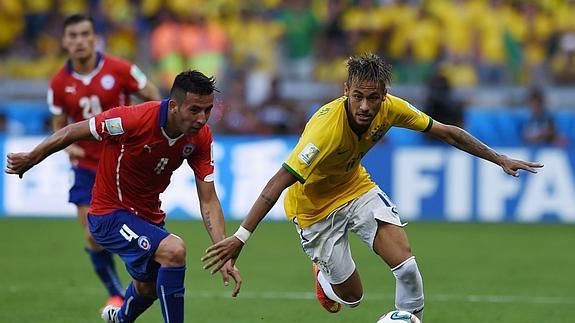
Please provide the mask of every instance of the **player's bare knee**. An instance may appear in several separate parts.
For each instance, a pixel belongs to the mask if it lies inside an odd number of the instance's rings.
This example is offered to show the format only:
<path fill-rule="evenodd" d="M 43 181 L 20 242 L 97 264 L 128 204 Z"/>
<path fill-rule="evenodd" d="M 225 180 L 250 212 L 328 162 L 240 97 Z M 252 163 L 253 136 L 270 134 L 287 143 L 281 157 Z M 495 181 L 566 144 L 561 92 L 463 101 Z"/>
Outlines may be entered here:
<path fill-rule="evenodd" d="M 186 257 L 186 249 L 185 244 L 183 240 L 177 237 L 173 236 L 169 236 L 161 242 L 160 246 L 156 253 L 156 261 L 165 267 L 176 267 L 185 265 Z"/>
<path fill-rule="evenodd" d="M 410 246 L 411 245 L 403 245 L 398 248 L 399 250 L 398 255 L 400 256 L 397 258 L 402 259 L 407 259 L 399 262 L 395 267 L 399 266 L 400 264 L 404 262 L 411 257 L 413 257 L 412 250 Z"/>
<path fill-rule="evenodd" d="M 412 252 L 410 244 L 406 234 L 405 233 L 402 228 L 390 223 L 378 221 L 378 230 L 373 245 L 374 251 L 391 267 L 396 267 L 408 258 L 412 256 Z"/>
<path fill-rule="evenodd" d="M 172 244 L 170 247 L 168 259 L 169 259 L 169 262 L 173 263 L 174 266 L 181 266 L 185 265 L 186 255 L 186 248 L 184 242 L 180 239 L 178 239 L 176 243 Z"/>

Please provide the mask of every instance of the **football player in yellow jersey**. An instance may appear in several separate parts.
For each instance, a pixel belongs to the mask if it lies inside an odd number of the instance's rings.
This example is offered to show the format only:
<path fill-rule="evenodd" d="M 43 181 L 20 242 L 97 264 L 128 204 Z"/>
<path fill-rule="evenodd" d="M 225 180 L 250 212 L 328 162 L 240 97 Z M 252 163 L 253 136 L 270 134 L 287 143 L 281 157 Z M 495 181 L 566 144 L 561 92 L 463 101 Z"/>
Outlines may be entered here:
<path fill-rule="evenodd" d="M 520 169 L 535 173 L 543 164 L 511 159 L 494 151 L 460 128 L 435 121 L 405 101 L 386 93 L 392 70 L 382 58 L 372 54 L 365 54 L 347 60 L 348 78 L 344 85 L 344 96 L 325 105 L 317 111 L 308 123 L 295 149 L 265 187 L 236 233 L 232 236 L 208 248 L 202 260 L 207 262 L 203 268 L 213 268 L 212 273 L 216 272 L 229 260 L 236 261 L 244 244 L 260 222 L 274 205 L 282 192 L 289 187 L 285 200 L 286 214 L 297 226 L 304 251 L 312 259 L 316 283 L 316 296 L 324 308 L 330 312 L 338 312 L 343 304 L 353 307 L 359 305 L 363 297 L 362 284 L 350 251 L 348 232 L 353 232 L 376 252 L 391 269 L 396 279 L 396 308 L 414 313 L 421 320 L 424 306 L 423 283 L 395 204 L 371 179 L 360 163 L 362 158 L 385 134 L 393 126 L 408 128 L 417 131 L 427 132 L 457 148 L 499 165 L 508 175 L 517 176 Z"/>

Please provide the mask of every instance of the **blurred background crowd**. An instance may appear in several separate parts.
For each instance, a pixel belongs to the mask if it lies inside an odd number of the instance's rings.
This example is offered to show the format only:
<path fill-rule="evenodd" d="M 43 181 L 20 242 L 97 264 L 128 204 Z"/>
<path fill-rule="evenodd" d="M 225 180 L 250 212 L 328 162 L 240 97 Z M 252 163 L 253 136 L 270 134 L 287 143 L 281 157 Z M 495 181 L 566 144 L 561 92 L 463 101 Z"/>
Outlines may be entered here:
<path fill-rule="evenodd" d="M 515 104 L 528 106 L 533 93 L 544 99 L 543 89 L 551 88 L 555 102 L 566 92 L 567 105 L 575 103 L 568 87 L 575 85 L 575 0 L 569 0 L 233 0 L 0 0 L 0 82 L 19 80 L 48 80 L 64 63 L 66 56 L 60 45 L 63 18 L 74 13 L 88 13 L 95 19 L 101 50 L 133 61 L 166 93 L 175 75 L 189 67 L 216 76 L 221 93 L 212 120 L 220 133 L 241 134 L 294 134 L 300 132 L 311 109 L 341 93 L 341 86 L 346 74 L 345 59 L 352 54 L 373 52 L 383 55 L 393 65 L 394 77 L 392 87 L 437 118 L 449 122 L 463 124 L 463 108 L 470 103 L 465 91 L 472 91 L 475 97 L 484 98 L 480 105 L 507 106 Z M 453 92 L 461 98 L 443 100 L 442 95 L 450 96 Z M 501 92 L 496 88 L 515 89 Z"/>

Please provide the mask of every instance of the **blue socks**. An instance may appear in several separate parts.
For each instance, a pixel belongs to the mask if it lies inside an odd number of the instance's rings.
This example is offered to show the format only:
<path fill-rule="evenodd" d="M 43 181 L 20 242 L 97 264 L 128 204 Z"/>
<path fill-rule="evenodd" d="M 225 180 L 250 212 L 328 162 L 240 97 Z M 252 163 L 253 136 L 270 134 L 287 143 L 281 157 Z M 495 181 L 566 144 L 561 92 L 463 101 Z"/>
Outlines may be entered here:
<path fill-rule="evenodd" d="M 125 300 L 121 308 L 118 313 L 118 321 L 125 323 L 129 323 L 134 322 L 136 318 L 140 315 L 148 308 L 152 305 L 155 299 L 146 298 L 139 296 L 132 282 L 127 288 L 125 296 Z"/>
<path fill-rule="evenodd" d="M 161 304 L 161 308 L 165 323 L 184 323 L 184 294 L 185 292 L 184 281 L 186 266 L 182 266 L 180 267 L 161 267 L 158 272 L 156 291 Z"/>
<path fill-rule="evenodd" d="M 116 271 L 113 258 L 111 253 L 105 250 L 97 251 L 86 249 L 86 251 L 90 256 L 93 266 L 97 274 L 102 282 L 106 288 L 110 296 L 123 296 L 123 289 L 120 280 Z"/>

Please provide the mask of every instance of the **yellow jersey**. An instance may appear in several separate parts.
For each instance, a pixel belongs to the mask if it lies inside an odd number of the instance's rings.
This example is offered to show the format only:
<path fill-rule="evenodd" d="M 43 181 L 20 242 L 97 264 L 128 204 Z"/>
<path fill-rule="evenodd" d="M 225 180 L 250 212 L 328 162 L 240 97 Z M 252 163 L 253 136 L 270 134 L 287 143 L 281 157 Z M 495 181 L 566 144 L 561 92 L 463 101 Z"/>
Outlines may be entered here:
<path fill-rule="evenodd" d="M 430 117 L 402 99 L 388 94 L 379 111 L 366 132 L 360 138 L 349 126 L 346 110 L 348 102 L 347 97 L 341 97 L 323 106 L 315 113 L 307 124 L 297 144 L 282 166 L 299 181 L 289 187 L 284 202 L 285 213 L 290 220 L 296 217 L 299 227 L 307 227 L 325 218 L 335 209 L 369 191 L 375 184 L 361 163 L 362 158 L 385 134 L 393 126 L 426 132 L 431 126 L 433 121 Z"/>

